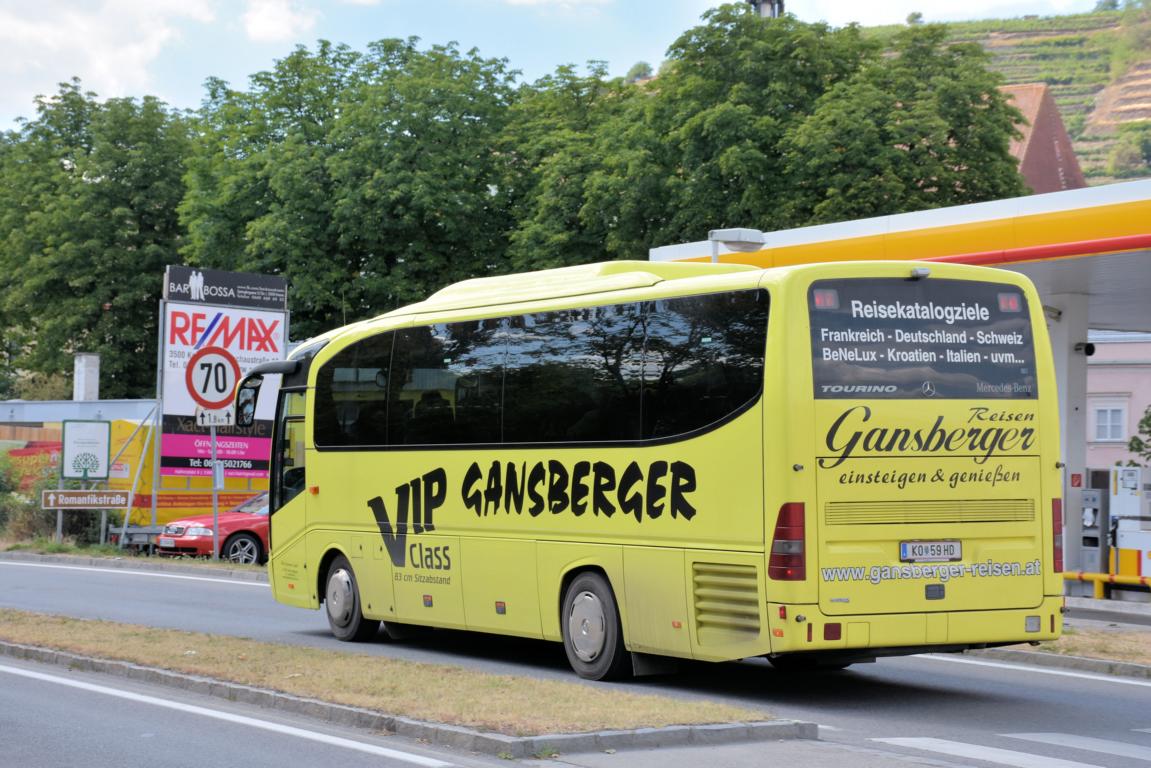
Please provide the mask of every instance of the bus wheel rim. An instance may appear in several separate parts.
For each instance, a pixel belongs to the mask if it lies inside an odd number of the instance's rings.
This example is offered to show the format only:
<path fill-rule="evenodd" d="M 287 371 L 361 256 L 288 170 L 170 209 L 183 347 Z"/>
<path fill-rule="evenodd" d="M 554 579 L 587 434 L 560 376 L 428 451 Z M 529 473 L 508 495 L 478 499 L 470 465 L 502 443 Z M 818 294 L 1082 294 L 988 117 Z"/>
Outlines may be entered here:
<path fill-rule="evenodd" d="M 337 626 L 345 626 L 349 623 L 354 605 L 354 598 L 351 578 L 346 570 L 341 569 L 334 572 L 329 578 L 326 601 L 328 615 Z"/>
<path fill-rule="evenodd" d="M 575 654 L 581 661 L 590 663 L 599 657 L 604 648 L 606 623 L 602 601 L 595 594 L 585 591 L 576 596 L 573 601 L 568 623 L 568 633 Z"/>

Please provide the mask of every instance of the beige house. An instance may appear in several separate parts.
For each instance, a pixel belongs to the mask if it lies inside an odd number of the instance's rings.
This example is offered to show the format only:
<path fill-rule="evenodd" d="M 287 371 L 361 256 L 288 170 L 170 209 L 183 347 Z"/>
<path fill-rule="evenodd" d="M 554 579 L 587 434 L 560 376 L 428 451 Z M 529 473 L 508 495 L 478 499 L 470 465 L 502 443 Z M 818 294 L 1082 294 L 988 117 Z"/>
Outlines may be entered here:
<path fill-rule="evenodd" d="M 1151 334 L 1092 331 L 1088 340 L 1094 344 L 1094 354 L 1088 358 L 1086 433 L 1087 446 L 1086 467 L 1104 468 L 1139 459 L 1127 450 L 1127 441 L 1138 432 L 1138 425 L 1151 402 Z"/>

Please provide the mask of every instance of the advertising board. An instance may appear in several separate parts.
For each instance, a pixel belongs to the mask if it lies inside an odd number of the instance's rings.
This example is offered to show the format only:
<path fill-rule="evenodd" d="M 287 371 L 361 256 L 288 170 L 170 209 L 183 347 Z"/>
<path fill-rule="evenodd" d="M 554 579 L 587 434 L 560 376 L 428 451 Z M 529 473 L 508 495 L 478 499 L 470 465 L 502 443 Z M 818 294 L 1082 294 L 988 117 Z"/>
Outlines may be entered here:
<path fill-rule="evenodd" d="M 163 413 L 160 472 L 163 476 L 212 477 L 210 427 L 216 426 L 218 459 L 223 465 L 226 478 L 267 478 L 275 397 L 261 398 L 254 426 L 243 428 L 231 426 L 231 398 L 238 379 L 258 364 L 284 359 L 287 336 L 286 286 L 282 278 L 172 266 L 165 277 L 165 296 L 188 297 L 188 301 L 167 299 L 162 306 L 161 386 Z"/>

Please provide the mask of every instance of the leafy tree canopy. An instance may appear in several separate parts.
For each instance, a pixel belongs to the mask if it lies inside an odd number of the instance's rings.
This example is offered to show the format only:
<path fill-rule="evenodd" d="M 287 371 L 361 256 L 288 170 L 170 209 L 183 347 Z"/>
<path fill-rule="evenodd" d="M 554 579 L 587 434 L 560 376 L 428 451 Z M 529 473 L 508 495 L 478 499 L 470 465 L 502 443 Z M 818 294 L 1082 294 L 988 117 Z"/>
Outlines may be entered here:
<path fill-rule="evenodd" d="M 0 140 L 0 398 L 69 371 L 74 351 L 103 355 L 103 396 L 150 395 L 154 385 L 156 307 L 163 268 L 172 262 L 281 275 L 289 280 L 293 338 L 301 338 L 418 300 L 448 283 L 469 277 L 618 258 L 645 258 L 651 246 L 702 238 L 708 229 L 745 225 L 769 230 L 1002 198 L 1026 192 L 1007 147 L 1020 114 L 1007 104 L 978 46 L 948 44 L 941 26 L 911 22 L 884 49 L 852 27 L 760 18 L 745 3 L 716 7 L 672 44 L 656 78 L 639 86 L 627 81 L 650 69 L 641 61 L 626 78 L 611 78 L 604 63 L 562 67 L 533 83 L 520 83 L 506 62 L 450 45 L 421 47 L 417 38 L 380 40 L 359 51 L 322 41 L 313 48 L 300 47 L 238 88 L 211 79 L 197 114 L 178 114 L 152 98 L 98 100 L 75 81 L 37 102 L 37 116 Z"/>
<path fill-rule="evenodd" d="M 291 286 L 294 337 L 302 337 L 415 300 L 454 280 L 485 273 L 500 265 L 502 235 L 510 225 L 497 200 L 499 158 L 492 152 L 513 94 L 513 77 L 504 62 L 442 45 L 420 52 L 414 39 L 375 42 L 362 54 L 322 41 L 314 52 L 300 47 L 270 70 L 253 76 L 248 91 L 232 90 L 220 81 L 212 82 L 197 124 L 203 137 L 190 162 L 189 192 L 180 209 L 190 236 L 184 253 L 191 264 L 285 275 Z"/>
<path fill-rule="evenodd" d="M 183 194 L 183 160 L 190 146 L 186 119 L 153 98 L 98 100 L 75 80 L 61 85 L 57 95 L 37 100 L 37 116 L 0 140 L 0 319 L 6 330 L 0 362 L 7 365 L 10 391 L 15 370 L 49 373 L 70 371 L 76 351 L 101 354 L 101 397 L 153 396 L 155 389 L 157 310 L 164 266 L 177 262 L 181 236 L 175 209 Z"/>

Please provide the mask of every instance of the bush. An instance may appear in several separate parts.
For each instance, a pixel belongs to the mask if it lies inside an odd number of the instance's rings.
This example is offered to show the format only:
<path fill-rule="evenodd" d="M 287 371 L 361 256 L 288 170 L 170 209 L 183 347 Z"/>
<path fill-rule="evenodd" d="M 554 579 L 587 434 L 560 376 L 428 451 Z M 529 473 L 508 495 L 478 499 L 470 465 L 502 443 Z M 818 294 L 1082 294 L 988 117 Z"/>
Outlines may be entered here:
<path fill-rule="evenodd" d="M 1151 121 L 1144 121 L 1121 126 L 1118 139 L 1108 159 L 1107 170 L 1114 177 L 1127 178 L 1148 175 L 1151 171 Z"/>
<path fill-rule="evenodd" d="M 38 496 L 15 493 L 9 493 L 0 498 L 0 517 L 4 518 L 6 538 L 19 541 L 43 537 L 52 537 L 55 533 L 55 511 L 40 510 Z"/>
<path fill-rule="evenodd" d="M 55 472 L 47 472 L 29 486 L 21 487 L 21 480 L 9 458 L 0 454 L 0 531 L 7 539 L 15 541 L 28 541 L 38 539 L 52 539 L 55 535 L 57 513 L 53 510 L 40 509 L 41 491 L 59 486 Z M 63 521 L 63 533 L 65 538 L 81 545 L 98 543 L 100 534 L 100 516 L 98 512 L 72 512 L 65 513 Z"/>

